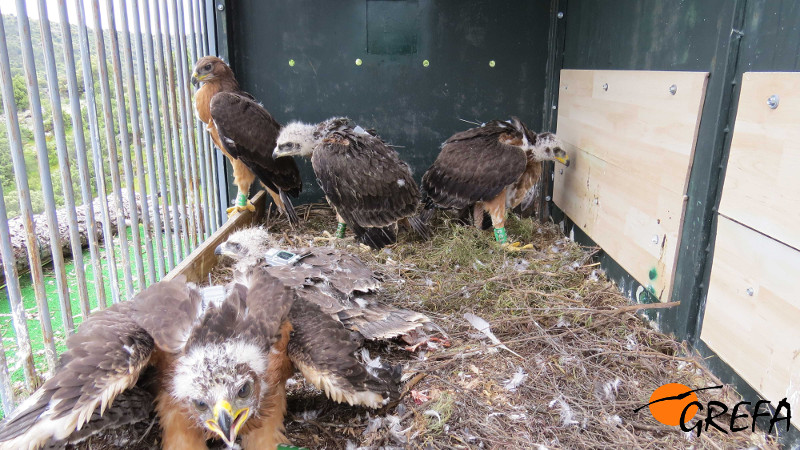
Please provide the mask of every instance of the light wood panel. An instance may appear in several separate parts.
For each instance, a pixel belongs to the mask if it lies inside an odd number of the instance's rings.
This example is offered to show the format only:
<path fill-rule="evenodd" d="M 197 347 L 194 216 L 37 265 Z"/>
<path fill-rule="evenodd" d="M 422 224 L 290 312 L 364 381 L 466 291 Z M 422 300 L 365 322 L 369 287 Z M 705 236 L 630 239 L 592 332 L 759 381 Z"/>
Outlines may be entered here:
<path fill-rule="evenodd" d="M 631 275 L 659 299 L 666 302 L 670 297 L 684 206 L 684 195 L 688 181 L 708 74 L 703 72 L 598 71 L 561 70 L 557 135 L 565 142 L 571 161 L 570 167 L 556 166 L 554 201 L 569 217 Z M 673 95 L 669 90 L 673 84 L 677 89 Z"/>
<path fill-rule="evenodd" d="M 737 114 L 719 211 L 726 216 L 745 224 L 795 248 L 800 250 L 800 72 L 784 72 L 780 73 L 744 73 Z M 778 95 L 779 103 L 777 109 L 771 109 L 767 104 L 767 99 L 774 94 Z"/>
<path fill-rule="evenodd" d="M 800 252 L 724 217 L 719 218 L 710 283 L 701 335 L 701 339 L 763 396 L 775 404 L 785 396 L 792 405 L 800 404 L 800 311 L 800 298 L 797 294 L 797 282 L 800 271 Z"/>

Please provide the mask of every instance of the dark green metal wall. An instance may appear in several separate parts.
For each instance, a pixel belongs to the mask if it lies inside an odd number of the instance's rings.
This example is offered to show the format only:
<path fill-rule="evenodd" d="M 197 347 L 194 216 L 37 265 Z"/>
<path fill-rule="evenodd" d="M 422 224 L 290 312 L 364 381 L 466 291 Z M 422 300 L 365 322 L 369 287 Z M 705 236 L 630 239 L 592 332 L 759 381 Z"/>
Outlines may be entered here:
<path fill-rule="evenodd" d="M 536 130 L 542 125 L 550 0 L 511 0 L 500 2 L 489 0 L 450 1 L 414 0 L 292 0 L 242 0 L 227 2 L 228 34 L 231 63 L 243 87 L 254 95 L 281 122 L 298 119 L 316 122 L 335 115 L 347 115 L 366 128 L 375 128 L 382 137 L 397 146 L 402 158 L 410 163 L 418 180 L 436 157 L 440 143 L 455 132 L 472 126 L 459 120 L 482 121 L 516 115 Z M 309 164 L 305 163 L 302 201 L 320 201 L 322 197 Z"/>

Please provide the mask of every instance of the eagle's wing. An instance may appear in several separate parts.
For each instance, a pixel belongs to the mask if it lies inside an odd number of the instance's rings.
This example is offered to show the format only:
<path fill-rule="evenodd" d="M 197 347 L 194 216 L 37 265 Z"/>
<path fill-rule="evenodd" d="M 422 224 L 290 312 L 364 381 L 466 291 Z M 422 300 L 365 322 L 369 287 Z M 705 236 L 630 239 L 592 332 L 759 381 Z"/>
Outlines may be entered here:
<path fill-rule="evenodd" d="M 302 185 L 299 170 L 293 158 L 289 157 L 274 159 L 272 155 L 281 126 L 269 113 L 266 109 L 245 93 L 221 92 L 213 96 L 210 103 L 210 112 L 222 145 L 228 154 L 243 161 L 260 179 L 268 187 L 276 192 L 280 189 L 294 196 L 299 195 Z"/>
<path fill-rule="evenodd" d="M 526 156 L 522 149 L 501 143 L 500 138 L 505 133 L 511 134 L 516 132 L 506 127 L 489 124 L 487 126 L 458 133 L 445 142 L 438 157 L 422 178 L 422 187 L 425 192 L 440 208 L 464 208 L 476 202 L 493 200 L 504 188 L 516 181 L 526 168 Z"/>
<path fill-rule="evenodd" d="M 181 280 L 156 284 L 137 295 L 133 300 L 115 305 L 105 310 L 93 313 L 67 341 L 67 350 L 62 356 L 55 374 L 38 390 L 15 410 L 0 426 L 0 449 L 37 448 L 51 440 L 63 440 L 90 421 L 98 408 L 101 416 L 120 393 L 134 386 L 156 350 L 170 351 L 184 339 L 198 312 L 199 294 Z"/>
<path fill-rule="evenodd" d="M 290 339 L 288 350 L 290 359 L 308 381 L 323 391 L 330 398 L 338 402 L 377 408 L 398 397 L 399 389 L 400 367 L 393 368 L 381 367 L 365 367 L 353 356 L 358 346 L 350 338 L 349 334 L 339 322 L 322 312 L 317 305 L 298 299 L 288 314 L 294 330 Z"/>
<path fill-rule="evenodd" d="M 385 227 L 413 214 L 418 204 L 419 190 L 408 165 L 399 158 L 398 154 L 379 139 L 367 134 L 357 134 L 350 128 L 329 133 L 312 155 L 312 165 L 322 189 L 331 204 L 346 222 L 354 227 Z"/>

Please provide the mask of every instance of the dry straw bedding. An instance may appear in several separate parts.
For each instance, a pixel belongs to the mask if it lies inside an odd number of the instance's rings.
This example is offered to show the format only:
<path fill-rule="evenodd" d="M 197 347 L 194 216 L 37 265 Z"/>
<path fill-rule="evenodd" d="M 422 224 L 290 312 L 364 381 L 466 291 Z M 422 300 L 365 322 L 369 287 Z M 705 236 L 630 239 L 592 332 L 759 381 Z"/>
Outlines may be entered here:
<path fill-rule="evenodd" d="M 404 366 L 404 394 L 400 402 L 377 412 L 336 404 L 295 376 L 290 390 L 287 434 L 294 444 L 314 448 L 348 449 L 355 448 L 549 448 L 776 448 L 776 444 L 760 433 L 723 434 L 711 428 L 699 438 L 655 421 L 646 408 L 635 414 L 633 410 L 647 402 L 654 388 L 675 381 L 695 388 L 721 384 L 684 346 L 646 323 L 613 284 L 606 280 L 593 257 L 597 249 L 582 247 L 566 238 L 555 225 L 511 217 L 507 225 L 510 239 L 533 244 L 534 250 L 510 253 L 494 244 L 491 233 L 460 225 L 444 215 L 435 222 L 433 239 L 424 242 L 402 231 L 398 245 L 376 252 L 355 244 L 351 236 L 333 243 L 314 239 L 335 228 L 335 216 L 326 206 L 306 205 L 298 211 L 306 220 L 294 231 L 272 212 L 264 224 L 290 246 L 331 245 L 352 250 L 384 277 L 384 301 L 429 314 L 450 344 L 408 352 L 403 342 L 369 346 L 370 356 Z M 469 313 L 489 321 L 493 332 L 510 350 L 498 348 L 464 318 Z M 738 402 L 738 395 L 727 385 L 721 399 L 730 406 Z M 217 269 L 213 278 L 222 282 L 228 275 L 226 269 Z M 712 399 L 700 392 L 701 401 Z"/>

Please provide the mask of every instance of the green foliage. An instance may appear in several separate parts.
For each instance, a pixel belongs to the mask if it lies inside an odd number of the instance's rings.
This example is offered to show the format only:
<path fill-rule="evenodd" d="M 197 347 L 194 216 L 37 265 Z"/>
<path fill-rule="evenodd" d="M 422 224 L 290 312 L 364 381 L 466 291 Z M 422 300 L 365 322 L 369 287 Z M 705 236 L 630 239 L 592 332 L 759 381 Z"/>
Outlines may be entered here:
<path fill-rule="evenodd" d="M 29 99 L 25 80 L 22 75 L 17 75 L 12 78 L 13 89 L 14 93 L 14 99 L 16 106 L 19 111 L 27 110 L 29 107 Z"/>

